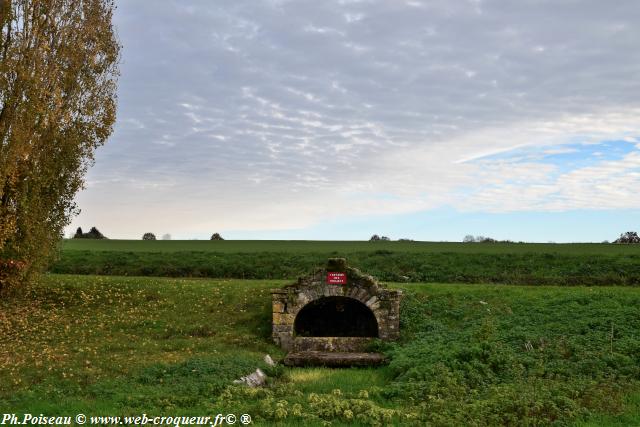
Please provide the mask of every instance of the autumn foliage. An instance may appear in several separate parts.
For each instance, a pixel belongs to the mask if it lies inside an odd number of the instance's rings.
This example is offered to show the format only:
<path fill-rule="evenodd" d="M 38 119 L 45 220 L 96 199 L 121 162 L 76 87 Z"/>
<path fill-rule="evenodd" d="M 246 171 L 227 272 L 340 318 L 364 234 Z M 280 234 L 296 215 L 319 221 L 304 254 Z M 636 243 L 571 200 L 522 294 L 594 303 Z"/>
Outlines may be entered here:
<path fill-rule="evenodd" d="M 111 22 L 114 6 L 112 0 L 0 0 L 0 259 L 21 263 L 20 273 L 14 268 L 4 268 L 0 274 L 0 292 L 16 286 L 43 268 L 51 258 L 64 228 L 77 210 L 73 202 L 75 194 L 83 185 L 83 176 L 93 161 L 94 150 L 111 134 L 116 112 L 116 85 L 119 48 Z"/>

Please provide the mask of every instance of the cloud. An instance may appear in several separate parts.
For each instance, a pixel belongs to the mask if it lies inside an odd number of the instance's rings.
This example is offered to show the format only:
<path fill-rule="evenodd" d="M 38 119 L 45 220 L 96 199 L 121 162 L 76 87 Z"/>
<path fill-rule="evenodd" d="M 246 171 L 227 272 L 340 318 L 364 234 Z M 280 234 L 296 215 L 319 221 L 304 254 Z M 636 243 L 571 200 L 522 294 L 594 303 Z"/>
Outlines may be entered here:
<path fill-rule="evenodd" d="M 490 156 L 529 146 L 559 154 L 570 143 L 636 138 L 639 133 L 640 54 L 637 3 L 622 0 L 613 7 L 597 1 L 559 3 L 554 1 L 497 2 L 274 1 L 194 2 L 188 7 L 178 0 L 163 2 L 119 2 L 115 22 L 123 48 L 117 129 L 108 144 L 98 152 L 96 166 L 89 172 L 87 189 L 77 199 L 84 212 L 76 222 L 104 224 L 128 237 L 145 224 L 188 232 L 230 229 L 296 228 L 338 217 L 415 211 L 447 206 L 493 211 L 520 209 L 560 210 L 578 206 L 588 209 L 629 205 L 627 189 L 636 184 L 632 160 L 621 165 L 623 172 L 612 174 L 608 163 L 570 172 L 531 158 L 514 163 L 482 163 Z M 592 186 L 579 185 L 589 175 Z"/>
<path fill-rule="evenodd" d="M 518 176 L 526 178 L 516 182 L 502 181 L 476 192 L 466 200 L 465 206 L 459 206 L 463 210 L 493 212 L 536 211 L 565 211 L 585 209 L 609 210 L 614 209 L 640 209 L 640 203 L 635 196 L 640 185 L 640 152 L 632 152 L 620 160 L 603 162 L 595 166 L 579 168 L 570 172 L 553 175 L 555 167 L 547 166 L 548 173 L 539 176 L 540 164 L 518 164 Z"/>

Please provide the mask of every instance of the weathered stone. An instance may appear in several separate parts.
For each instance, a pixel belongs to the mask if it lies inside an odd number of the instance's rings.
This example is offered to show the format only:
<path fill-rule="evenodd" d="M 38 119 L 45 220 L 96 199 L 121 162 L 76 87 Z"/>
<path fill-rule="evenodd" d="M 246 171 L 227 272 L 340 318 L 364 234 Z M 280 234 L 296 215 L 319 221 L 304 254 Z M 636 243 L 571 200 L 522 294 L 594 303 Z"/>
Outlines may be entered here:
<path fill-rule="evenodd" d="M 302 306 L 306 304 L 310 301 L 313 300 L 307 295 L 308 294 L 303 292 L 299 294 L 296 301 L 296 305 L 298 305 Z"/>
<path fill-rule="evenodd" d="M 238 380 L 232 381 L 237 384 L 243 384 L 243 383 L 252 388 L 259 387 L 265 384 L 267 377 L 259 368 L 254 372 L 246 376 L 242 377 Z"/>
<path fill-rule="evenodd" d="M 286 304 L 280 301 L 274 301 L 273 304 L 272 309 L 273 313 L 283 313 L 285 310 Z"/>
<path fill-rule="evenodd" d="M 271 358 L 269 354 L 266 354 L 263 359 L 266 364 L 271 367 L 272 367 L 276 366 L 276 362 Z"/>
<path fill-rule="evenodd" d="M 274 341 L 283 349 L 288 351 L 293 349 L 293 338 L 291 334 L 280 334 Z"/>
<path fill-rule="evenodd" d="M 368 290 L 365 288 L 359 288 L 356 294 L 356 299 L 361 300 L 359 301 L 365 302 L 369 294 Z"/>
<path fill-rule="evenodd" d="M 337 367 L 360 366 L 374 366 L 383 364 L 387 362 L 386 358 L 382 355 L 378 353 L 332 352 L 307 351 L 305 352 L 293 352 L 288 354 L 284 360 L 284 364 L 288 366 L 320 366 Z"/>
<path fill-rule="evenodd" d="M 354 352 L 363 352 L 371 342 L 373 338 L 365 337 L 295 337 L 293 344 L 294 351 L 331 351 Z"/>
<path fill-rule="evenodd" d="M 291 325 L 295 322 L 295 318 L 292 314 L 284 313 L 273 313 L 273 324 L 276 325 Z"/>
<path fill-rule="evenodd" d="M 399 330 L 399 304 L 402 293 L 397 290 L 390 290 L 380 285 L 370 276 L 365 275 L 356 269 L 348 267 L 344 259 L 330 259 L 325 269 L 320 269 L 307 276 L 299 278 L 296 283 L 272 291 L 273 305 L 273 339 L 283 348 L 288 350 L 295 349 L 298 355 L 310 350 L 342 353 L 362 351 L 374 336 L 384 340 L 397 339 Z M 327 284 L 327 272 L 346 273 L 346 284 Z M 339 336 L 295 336 L 299 333 L 308 335 L 311 330 L 314 335 L 329 330 Z M 304 314 L 299 323 L 295 322 L 304 310 Z M 333 325 L 330 329 L 326 329 L 325 325 Z M 330 313 L 326 319 L 321 316 Z M 345 335 L 353 332 L 355 336 Z"/>
<path fill-rule="evenodd" d="M 272 328 L 273 333 L 285 333 L 292 334 L 293 326 L 289 324 L 280 325 L 278 324 L 274 324 Z"/>
<path fill-rule="evenodd" d="M 301 293 L 306 295 L 309 301 L 312 301 L 321 297 L 322 295 L 317 289 L 309 287 L 308 289 L 302 291 Z M 309 286 L 311 285 L 306 285 Z"/>

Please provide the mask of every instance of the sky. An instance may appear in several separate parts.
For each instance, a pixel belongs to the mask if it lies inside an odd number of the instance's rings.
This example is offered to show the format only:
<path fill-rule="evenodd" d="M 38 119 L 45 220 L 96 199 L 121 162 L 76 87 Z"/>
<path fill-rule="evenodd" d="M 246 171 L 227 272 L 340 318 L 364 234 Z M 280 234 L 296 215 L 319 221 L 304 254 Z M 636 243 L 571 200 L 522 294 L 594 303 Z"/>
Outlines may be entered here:
<path fill-rule="evenodd" d="M 118 0 L 114 22 L 122 48 L 118 94 L 118 117 L 112 136 L 96 153 L 96 160 L 76 201 L 81 211 L 65 232 L 96 226 L 109 238 L 140 239 L 143 233 L 170 234 L 173 239 L 207 239 L 214 231 L 229 239 L 367 240 L 372 234 L 431 241 L 461 241 L 467 234 L 536 242 L 604 241 L 640 227 L 640 9 L 637 0 L 606 2 L 599 0 L 503 0 L 383 1 L 349 0 L 303 1 L 271 0 L 185 1 Z"/>

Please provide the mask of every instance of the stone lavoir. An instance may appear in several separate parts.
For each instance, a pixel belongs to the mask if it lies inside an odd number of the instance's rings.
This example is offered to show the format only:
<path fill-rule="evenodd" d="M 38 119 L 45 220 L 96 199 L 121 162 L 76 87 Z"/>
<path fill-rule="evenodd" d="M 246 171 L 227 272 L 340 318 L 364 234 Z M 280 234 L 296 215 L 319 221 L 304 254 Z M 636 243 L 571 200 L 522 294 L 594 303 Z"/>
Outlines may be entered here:
<path fill-rule="evenodd" d="M 314 365 L 337 366 L 372 365 L 384 363 L 384 355 L 366 351 L 373 340 L 396 340 L 399 335 L 399 307 L 402 291 L 386 289 L 372 277 L 348 266 L 344 258 L 333 258 L 328 261 L 326 268 L 319 269 L 308 276 L 299 278 L 296 283 L 271 291 L 273 311 L 273 340 L 288 352 L 283 363 L 291 366 Z"/>

